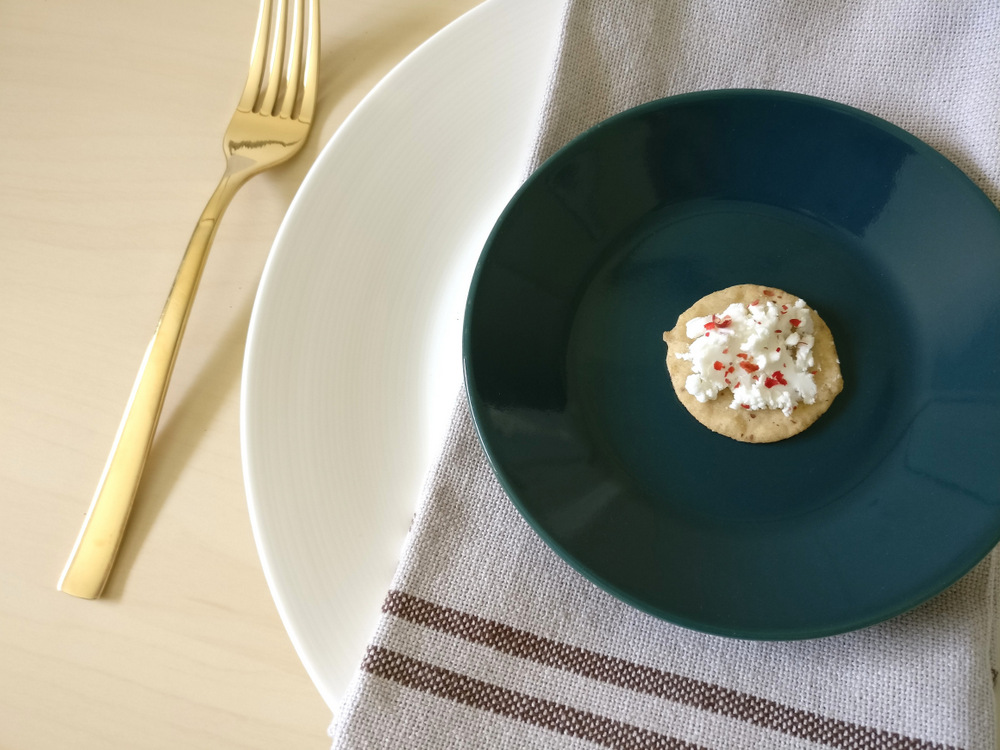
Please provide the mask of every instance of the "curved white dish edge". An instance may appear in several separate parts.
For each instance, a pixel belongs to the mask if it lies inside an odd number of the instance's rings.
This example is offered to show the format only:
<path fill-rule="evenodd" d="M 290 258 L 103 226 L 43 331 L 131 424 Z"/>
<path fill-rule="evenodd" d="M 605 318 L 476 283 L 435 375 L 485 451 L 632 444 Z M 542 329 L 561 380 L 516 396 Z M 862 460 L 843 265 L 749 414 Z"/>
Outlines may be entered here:
<path fill-rule="evenodd" d="M 461 380 L 461 325 L 468 282 L 486 235 L 523 176 L 557 40 L 561 0 L 488 0 L 432 37 L 398 65 L 360 104 L 324 148 L 289 208 L 265 267 L 249 327 L 241 396 L 241 441 L 250 519 L 267 582 L 295 649 L 326 703 L 335 711 L 371 635 L 427 471 L 441 443 Z"/>

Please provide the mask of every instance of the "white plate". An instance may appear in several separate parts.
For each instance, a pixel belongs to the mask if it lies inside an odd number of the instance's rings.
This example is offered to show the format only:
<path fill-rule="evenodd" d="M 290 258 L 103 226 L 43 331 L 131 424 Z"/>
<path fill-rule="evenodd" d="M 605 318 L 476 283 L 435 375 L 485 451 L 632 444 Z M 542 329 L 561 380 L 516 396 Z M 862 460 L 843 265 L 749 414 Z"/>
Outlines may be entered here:
<path fill-rule="evenodd" d="M 295 649 L 327 704 L 335 710 L 370 638 L 426 473 L 440 445 L 461 381 L 460 341 L 464 301 L 474 265 L 494 221 L 523 178 L 558 36 L 561 0 L 489 0 L 435 35 L 393 70 L 343 123 L 306 177 L 280 229 L 264 272 L 250 323 L 242 385 L 241 432 L 245 481 L 253 530 L 268 584 Z"/>

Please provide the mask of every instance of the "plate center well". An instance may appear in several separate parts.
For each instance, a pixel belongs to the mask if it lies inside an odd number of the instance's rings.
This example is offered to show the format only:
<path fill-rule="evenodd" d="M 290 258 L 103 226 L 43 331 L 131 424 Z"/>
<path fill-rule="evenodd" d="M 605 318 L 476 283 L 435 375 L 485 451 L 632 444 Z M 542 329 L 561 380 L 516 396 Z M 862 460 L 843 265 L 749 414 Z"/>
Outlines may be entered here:
<path fill-rule="evenodd" d="M 574 316 L 567 354 L 567 388 L 574 419 L 595 445 L 598 458 L 648 502 L 660 505 L 668 513 L 724 524 L 770 521 L 807 514 L 844 496 L 876 468 L 904 430 L 913 410 L 911 389 L 904 387 L 906 352 L 913 347 L 912 333 L 903 326 L 893 338 L 880 341 L 871 320 L 906 320 L 898 297 L 860 241 L 811 217 L 752 202 L 693 201 L 661 210 L 612 245 L 583 292 Z M 666 369 L 662 332 L 673 327 L 679 314 L 705 294 L 739 283 L 769 284 L 801 296 L 830 324 L 846 385 L 829 411 L 801 435 L 773 444 L 744 444 L 714 433 L 693 420 L 675 396 Z"/>

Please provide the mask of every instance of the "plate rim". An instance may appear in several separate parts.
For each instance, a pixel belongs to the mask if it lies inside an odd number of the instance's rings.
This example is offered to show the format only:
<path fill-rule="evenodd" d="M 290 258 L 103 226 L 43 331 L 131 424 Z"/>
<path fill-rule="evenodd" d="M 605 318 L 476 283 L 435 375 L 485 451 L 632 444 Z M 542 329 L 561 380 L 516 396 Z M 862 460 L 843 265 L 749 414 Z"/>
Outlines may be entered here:
<path fill-rule="evenodd" d="M 291 227 L 301 221 L 302 203 L 322 182 L 322 173 L 329 172 L 331 155 L 358 121 L 371 115 L 395 80 L 408 80 L 411 75 L 432 76 L 436 82 L 442 72 L 424 62 L 426 55 L 437 54 L 446 49 L 452 52 L 466 44 L 470 27 L 475 24 L 477 38 L 507 38 L 494 28 L 484 29 L 484 18 L 502 18 L 509 27 L 526 34 L 525 25 L 544 16 L 547 21 L 562 6 L 560 0 L 485 0 L 453 20 L 420 44 L 391 69 L 362 99 L 323 146 L 299 187 L 281 223 L 264 266 L 251 313 L 240 385 L 239 427 L 242 471 L 252 534 L 266 583 L 284 628 L 309 677 L 330 709 L 336 712 L 348 688 L 347 681 L 328 673 L 311 641 L 318 629 L 328 623 L 315 621 L 316 613 L 295 614 L 289 605 L 302 598 L 299 580 L 284 581 L 290 574 L 279 569 L 288 567 L 288 550 L 282 547 L 283 532 L 265 528 L 261 516 L 262 508 L 279 504 L 283 498 L 268 497 L 264 479 L 251 455 L 256 439 L 252 433 L 257 430 L 255 408 L 248 396 L 258 376 L 254 368 L 254 358 L 260 343 L 260 330 L 266 319 L 263 298 L 268 292 L 279 260 L 290 253 L 287 237 Z M 540 83 L 549 75 L 548 68 L 539 66 L 530 70 L 533 83 Z M 504 69 L 519 85 L 525 83 L 526 69 L 516 73 Z M 553 44 L 555 28 L 546 27 L 538 32 L 546 35 L 545 44 Z M 455 388 L 461 383 L 460 356 L 455 357 Z M 415 487 L 413 495 L 407 499 L 411 507 L 417 505 L 419 487 Z M 460 355 L 460 335 L 456 335 L 456 355 Z M 528 94 L 519 91 L 520 100 L 524 100 Z M 420 435 L 414 435 L 412 442 L 419 442 Z M 386 591 L 380 590 L 376 593 L 380 599 Z M 495 184 L 499 179 L 494 175 L 489 178 Z M 378 613 L 372 612 L 372 626 Z M 514 191 L 512 186 L 505 199 Z"/>

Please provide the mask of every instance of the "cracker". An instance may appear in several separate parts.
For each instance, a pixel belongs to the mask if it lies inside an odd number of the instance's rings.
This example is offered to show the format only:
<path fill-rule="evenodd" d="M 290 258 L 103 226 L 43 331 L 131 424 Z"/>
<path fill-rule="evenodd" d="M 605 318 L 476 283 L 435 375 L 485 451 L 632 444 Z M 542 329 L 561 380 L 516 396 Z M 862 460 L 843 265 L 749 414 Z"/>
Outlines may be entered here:
<path fill-rule="evenodd" d="M 761 443 L 776 442 L 796 435 L 814 423 L 830 406 L 844 386 L 831 330 L 815 311 L 810 308 L 814 329 L 813 355 L 815 363 L 816 398 L 812 404 L 799 403 L 789 417 L 778 409 L 731 409 L 732 393 L 729 389 L 720 392 L 717 398 L 701 403 L 685 389 L 685 381 L 692 372 L 692 363 L 674 355 L 687 352 L 691 341 L 686 334 L 686 324 L 691 319 L 719 313 L 733 303 L 749 304 L 755 300 L 768 299 L 779 304 L 793 304 L 800 298 L 776 288 L 743 283 L 706 295 L 680 315 L 674 328 L 664 333 L 663 338 L 667 345 L 667 366 L 672 385 L 679 400 L 698 422 L 713 431 L 742 442 Z"/>

